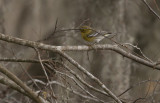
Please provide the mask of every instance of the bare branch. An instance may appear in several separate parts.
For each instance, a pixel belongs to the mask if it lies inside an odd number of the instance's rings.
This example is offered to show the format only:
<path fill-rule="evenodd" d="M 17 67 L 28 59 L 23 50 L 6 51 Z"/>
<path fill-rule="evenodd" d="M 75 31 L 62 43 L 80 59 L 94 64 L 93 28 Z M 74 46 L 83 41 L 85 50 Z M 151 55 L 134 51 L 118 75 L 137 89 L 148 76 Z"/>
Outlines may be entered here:
<path fill-rule="evenodd" d="M 15 90 L 16 90 L 21 93 L 27 96 L 29 96 L 29 95 L 25 93 L 25 92 L 22 88 L 12 81 L 6 77 L 0 76 L 0 83 L 1 83 L 10 87 Z"/>
<path fill-rule="evenodd" d="M 144 0 L 143 1 L 145 4 L 154 15 L 160 20 L 160 16 L 153 10 L 147 2 L 148 1 Z"/>
<path fill-rule="evenodd" d="M 77 86 L 85 92 L 87 93 L 85 94 L 87 94 L 93 98 L 97 99 L 97 101 L 104 103 L 104 101 L 99 99 L 99 98 L 95 96 L 92 94 L 79 83 L 77 81 L 74 77 L 68 75 L 68 74 L 57 71 L 55 72 L 61 75 L 63 75 L 67 77 L 75 82 Z"/>
<path fill-rule="evenodd" d="M 59 52 L 60 50 L 63 51 L 81 51 L 94 50 L 94 48 L 97 50 L 111 50 L 116 52 L 122 55 L 139 63 L 144 65 L 155 69 L 160 70 L 160 66 L 156 66 L 155 64 L 157 63 L 152 62 L 152 63 L 139 57 L 125 51 L 116 45 L 105 44 L 103 45 L 93 45 L 92 47 L 88 46 L 53 46 L 41 43 L 30 41 L 18 38 L 17 38 L 0 33 L 0 40 L 1 40 L 13 43 L 20 45 L 26 46 L 34 48 L 35 47 L 41 49 L 48 50 L 54 52 Z"/>
<path fill-rule="evenodd" d="M 136 44 L 136 46 L 132 44 L 128 43 L 123 43 L 126 45 L 128 45 L 138 50 L 144 58 L 151 62 L 153 61 L 147 57 L 142 51 L 139 47 L 138 48 Z"/>
<path fill-rule="evenodd" d="M 73 92 L 72 93 L 81 97 L 87 99 L 98 102 L 102 102 L 103 103 L 103 101 L 100 101 L 95 98 L 90 97 L 82 94 L 76 91 L 74 91 L 74 90 L 67 87 L 59 82 L 55 81 L 50 81 L 52 82 L 48 83 L 47 84 L 42 81 L 35 79 L 35 82 L 40 83 L 44 85 L 51 85 L 55 84 L 69 91 L 69 92 Z"/>
<path fill-rule="evenodd" d="M 42 62 L 40 54 L 37 48 L 35 48 L 35 50 L 37 54 L 38 58 L 40 62 L 40 64 L 42 68 L 48 82 L 50 82 L 48 75 Z M 54 98 L 55 102 L 56 100 L 56 98 L 54 94 L 53 89 L 51 85 L 49 85 L 51 92 L 52 90 L 51 94 Z M 54 100 L 52 99 L 51 97 L 52 101 Z"/>
<path fill-rule="evenodd" d="M 95 88 L 91 85 L 90 85 L 83 80 L 79 75 L 76 74 L 78 73 L 76 73 L 66 65 L 64 64 L 62 64 L 64 67 L 66 69 L 79 80 L 82 84 L 96 92 L 97 92 L 106 96 L 110 96 L 108 94 L 103 91 L 99 90 L 100 89 Z"/>
<path fill-rule="evenodd" d="M 112 98 L 118 103 L 122 103 L 119 98 L 116 97 L 103 83 L 97 78 L 93 75 L 80 65 L 79 64 L 79 63 L 74 60 L 69 56 L 65 53 L 61 51 L 58 51 L 58 53 L 64 57 L 66 59 L 72 64 L 75 66 L 82 72 L 89 77 L 99 85 L 110 97 L 111 95 L 111 99 Z"/>
<path fill-rule="evenodd" d="M 4 74 L 18 85 L 29 95 L 31 95 L 29 97 L 38 103 L 41 103 L 48 102 L 46 101 L 41 98 L 34 92 L 25 84 L 18 78 L 12 73 L 9 71 L 8 70 L 8 69 L 1 66 L 0 67 L 0 72 L 2 72 Z"/>

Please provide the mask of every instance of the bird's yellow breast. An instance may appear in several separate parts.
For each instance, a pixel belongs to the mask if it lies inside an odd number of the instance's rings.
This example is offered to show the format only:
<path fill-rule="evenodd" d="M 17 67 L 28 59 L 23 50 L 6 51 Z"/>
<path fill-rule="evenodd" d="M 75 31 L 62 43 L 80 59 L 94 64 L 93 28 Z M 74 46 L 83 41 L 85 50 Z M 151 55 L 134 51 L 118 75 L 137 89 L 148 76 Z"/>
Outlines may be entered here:
<path fill-rule="evenodd" d="M 91 27 L 87 26 L 82 26 L 81 28 L 80 26 L 81 35 L 83 39 L 89 42 L 93 42 L 95 38 L 96 37 L 90 37 L 89 35 L 93 34 L 94 33 Z"/>

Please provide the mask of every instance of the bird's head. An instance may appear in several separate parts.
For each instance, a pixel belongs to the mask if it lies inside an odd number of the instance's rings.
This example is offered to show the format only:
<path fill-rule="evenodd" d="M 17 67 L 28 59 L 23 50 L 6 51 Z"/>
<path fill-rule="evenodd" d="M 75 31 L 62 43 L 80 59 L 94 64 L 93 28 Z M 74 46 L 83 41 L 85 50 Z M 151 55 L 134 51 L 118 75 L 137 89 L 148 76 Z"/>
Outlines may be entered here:
<path fill-rule="evenodd" d="M 88 26 L 81 26 L 80 28 L 80 32 L 83 33 L 88 34 L 92 32 L 92 28 Z"/>

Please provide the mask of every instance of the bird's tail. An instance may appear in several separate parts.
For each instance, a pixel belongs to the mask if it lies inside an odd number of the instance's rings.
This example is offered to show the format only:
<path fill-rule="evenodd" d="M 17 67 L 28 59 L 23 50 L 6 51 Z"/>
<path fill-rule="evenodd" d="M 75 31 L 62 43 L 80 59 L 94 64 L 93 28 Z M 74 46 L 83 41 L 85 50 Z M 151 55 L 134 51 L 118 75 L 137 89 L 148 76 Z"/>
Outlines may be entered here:
<path fill-rule="evenodd" d="M 107 33 L 103 35 L 105 36 L 103 37 L 110 38 L 110 39 L 116 36 L 118 34 L 114 33 Z"/>

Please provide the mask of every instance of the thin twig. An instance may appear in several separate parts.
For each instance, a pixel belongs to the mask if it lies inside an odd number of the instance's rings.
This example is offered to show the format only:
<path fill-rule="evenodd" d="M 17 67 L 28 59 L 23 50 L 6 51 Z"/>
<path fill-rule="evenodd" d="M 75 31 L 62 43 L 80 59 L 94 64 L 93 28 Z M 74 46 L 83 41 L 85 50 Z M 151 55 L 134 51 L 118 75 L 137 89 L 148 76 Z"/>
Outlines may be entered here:
<path fill-rule="evenodd" d="M 136 46 L 132 44 L 128 43 L 123 43 L 130 46 L 138 50 L 139 50 L 139 51 L 144 58 L 151 62 L 153 61 L 147 57 L 142 51 L 139 47 L 138 48 L 136 44 Z"/>
<path fill-rule="evenodd" d="M 105 102 L 101 100 L 97 97 L 92 94 L 82 86 L 77 82 L 77 79 L 76 81 L 74 77 L 73 79 L 73 77 L 66 74 L 67 73 L 63 73 L 61 72 L 57 71 L 55 72 L 61 75 L 63 75 L 74 81 L 76 84 L 77 86 L 78 84 L 78 88 L 79 87 L 90 96 L 93 98 L 98 99 L 96 100 L 103 103 Z"/>
<path fill-rule="evenodd" d="M 35 82 L 42 83 L 40 84 L 47 85 L 51 85 L 55 84 L 69 91 L 69 92 L 73 92 L 72 93 L 81 97 L 87 99 L 98 102 L 100 101 L 96 99 L 82 94 L 78 92 L 73 90 L 73 89 L 67 87 L 59 82 L 55 81 L 50 81 L 52 82 L 48 83 L 47 84 L 42 81 L 35 79 Z"/>
<path fill-rule="evenodd" d="M 40 89 L 40 87 L 34 82 L 32 77 L 26 70 L 20 62 L 17 63 L 21 66 L 22 71 L 30 78 L 38 89 Z M 17 58 L 12 48 L 11 51 L 15 58 L 17 59 Z"/>
<path fill-rule="evenodd" d="M 157 9 L 158 9 L 159 12 L 160 10 L 160 9 L 157 4 L 156 1 L 157 0 L 153 0 L 155 4 Z"/>
<path fill-rule="evenodd" d="M 41 66 L 44 73 L 48 82 L 50 82 L 47 72 L 46 72 L 45 68 L 42 62 L 40 54 L 37 48 L 34 48 L 38 56 Z M 54 94 L 52 86 L 50 85 L 49 86 L 52 92 L 51 92 L 51 94 L 54 97 L 55 102 L 58 102 L 56 101 L 56 98 Z M 53 99 L 51 98 L 51 99 Z M 53 101 L 53 100 L 52 101 Z"/>
<path fill-rule="evenodd" d="M 39 63 L 41 61 L 34 59 L 26 59 L 12 58 L 0 58 L 0 61 L 3 62 L 17 62 L 30 63 Z M 42 60 L 42 62 L 46 62 L 48 60 Z"/>
<path fill-rule="evenodd" d="M 118 103 L 122 103 L 120 99 L 118 98 L 117 97 L 117 96 L 110 91 L 100 80 L 93 75 L 80 65 L 79 64 L 79 63 L 74 60 L 68 55 L 65 53 L 61 51 L 58 51 L 59 54 L 66 59 L 72 64 L 75 66 L 82 72 L 89 77 L 99 85 L 107 94 L 111 96 L 111 98 L 112 98 Z"/>
<path fill-rule="evenodd" d="M 152 13 L 157 17 L 158 17 L 159 21 L 160 20 L 160 16 L 154 11 L 146 1 L 147 0 L 143 0 L 143 1 Z"/>
<path fill-rule="evenodd" d="M 58 22 L 58 18 L 57 17 L 54 30 L 53 35 L 55 34 L 57 27 Z"/>
<path fill-rule="evenodd" d="M 109 97 L 109 95 L 103 91 L 98 89 L 87 83 L 78 75 L 76 74 L 78 73 L 76 73 L 66 65 L 64 64 L 62 64 L 64 67 L 66 69 L 73 75 L 84 85 L 92 90 L 96 92 L 104 95 L 108 97 Z"/>
<path fill-rule="evenodd" d="M 144 80 L 137 83 L 131 86 L 124 91 L 120 94 L 117 96 L 119 97 L 123 95 L 127 92 L 135 87 L 139 86 L 145 83 L 152 82 L 157 82 L 155 83 L 160 84 L 160 81 L 154 80 L 149 80 L 151 79 L 147 80 Z"/>

